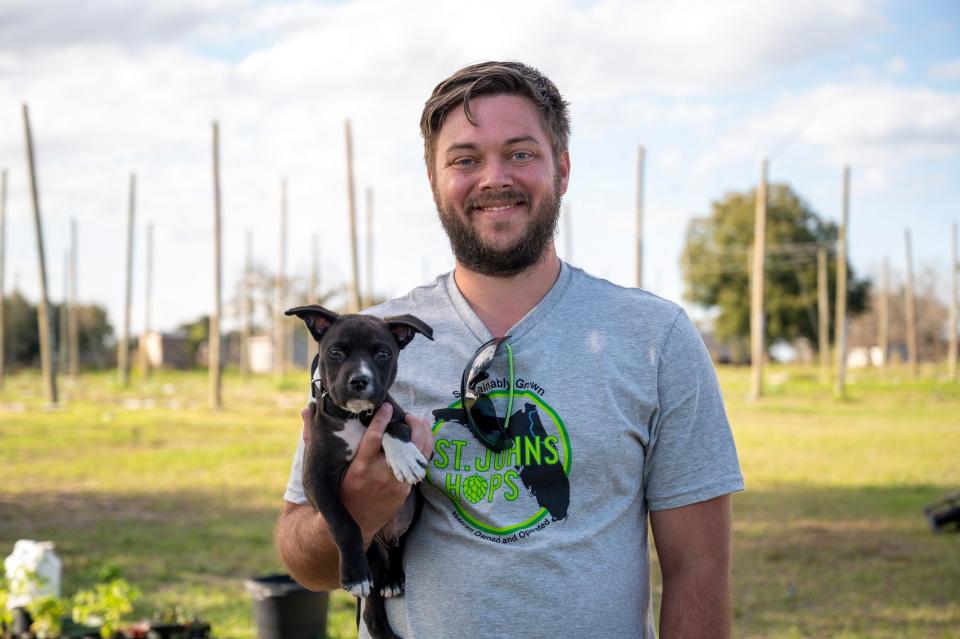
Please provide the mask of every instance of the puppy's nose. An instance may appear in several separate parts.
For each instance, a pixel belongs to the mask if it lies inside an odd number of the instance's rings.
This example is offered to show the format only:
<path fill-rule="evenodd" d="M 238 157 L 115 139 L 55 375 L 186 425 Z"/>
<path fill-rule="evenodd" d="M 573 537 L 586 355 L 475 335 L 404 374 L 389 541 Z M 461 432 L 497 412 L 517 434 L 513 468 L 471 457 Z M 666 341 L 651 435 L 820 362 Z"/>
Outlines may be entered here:
<path fill-rule="evenodd" d="M 362 391 L 366 389 L 370 384 L 370 377 L 364 374 L 355 374 L 348 379 L 348 383 L 353 390 Z"/>

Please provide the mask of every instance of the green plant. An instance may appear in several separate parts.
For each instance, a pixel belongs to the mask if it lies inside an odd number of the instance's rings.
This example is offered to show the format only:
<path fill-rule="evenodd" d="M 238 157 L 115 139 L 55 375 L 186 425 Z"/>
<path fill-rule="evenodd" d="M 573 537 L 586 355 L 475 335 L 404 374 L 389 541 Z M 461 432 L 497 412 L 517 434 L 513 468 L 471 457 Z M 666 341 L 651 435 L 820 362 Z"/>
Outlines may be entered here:
<path fill-rule="evenodd" d="M 35 599 L 25 606 L 33 621 L 30 629 L 41 639 L 48 639 L 59 637 L 63 619 L 67 612 L 68 602 L 61 598 L 50 595 L 45 595 Z"/>
<path fill-rule="evenodd" d="M 11 596 L 20 596 L 32 592 L 34 597 L 25 607 L 33 621 L 30 628 L 39 639 L 46 639 L 60 636 L 63 619 L 68 610 L 68 601 L 51 594 L 36 596 L 37 592 L 46 585 L 46 580 L 36 573 L 21 566 L 15 570 L 11 579 L 0 578 L 0 625 L 7 628 L 13 624 L 13 617 L 7 606 Z"/>
<path fill-rule="evenodd" d="M 7 605 L 9 598 L 8 584 L 5 576 L 0 575 L 0 631 L 13 624 L 13 620 L 11 612 L 8 608 Z"/>
<path fill-rule="evenodd" d="M 91 589 L 78 591 L 73 598 L 73 619 L 78 623 L 90 626 L 101 626 L 100 632 L 102 637 L 109 638 L 116 632 L 124 616 L 133 610 L 133 602 L 140 597 L 141 591 L 122 578 L 114 578 L 104 583 L 98 583 Z"/>

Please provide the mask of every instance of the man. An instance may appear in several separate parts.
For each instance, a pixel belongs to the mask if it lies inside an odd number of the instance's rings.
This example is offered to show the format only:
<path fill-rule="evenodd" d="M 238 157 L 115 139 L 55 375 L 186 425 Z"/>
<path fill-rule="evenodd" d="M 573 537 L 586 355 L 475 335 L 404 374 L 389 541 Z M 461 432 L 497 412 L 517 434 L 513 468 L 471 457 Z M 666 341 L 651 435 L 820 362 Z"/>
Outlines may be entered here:
<path fill-rule="evenodd" d="M 438 415 L 435 425 L 409 417 L 417 445 L 432 458 L 422 490 L 426 504 L 405 548 L 406 593 L 387 602 L 391 625 L 404 639 L 491 637 L 653 637 L 647 530 L 648 512 L 663 576 L 661 637 L 727 637 L 730 631 L 730 494 L 744 485 L 712 365 L 694 328 L 680 307 L 640 290 L 620 288 L 559 261 L 553 243 L 561 201 L 570 175 L 568 106 L 550 80 L 524 64 L 488 62 L 465 67 L 436 87 L 421 117 L 427 172 L 439 214 L 457 260 L 454 272 L 370 311 L 381 316 L 412 312 L 433 327 L 436 343 L 416 339 L 403 353 L 392 395 L 413 415 Z M 293 577 L 310 588 L 337 589 L 337 552 L 323 519 L 306 504 L 300 481 L 302 445 L 294 463 L 277 532 L 279 552 Z M 384 462 L 379 440 L 390 412 L 383 408 L 369 428 L 342 485 L 343 498 L 369 541 L 398 508 L 409 490 L 395 480 Z M 499 351 L 486 372 L 477 365 L 464 382 L 473 399 L 483 395 L 510 436 L 506 450 L 494 450 L 462 410 L 461 376 L 480 344 L 505 335 L 511 352 Z"/>

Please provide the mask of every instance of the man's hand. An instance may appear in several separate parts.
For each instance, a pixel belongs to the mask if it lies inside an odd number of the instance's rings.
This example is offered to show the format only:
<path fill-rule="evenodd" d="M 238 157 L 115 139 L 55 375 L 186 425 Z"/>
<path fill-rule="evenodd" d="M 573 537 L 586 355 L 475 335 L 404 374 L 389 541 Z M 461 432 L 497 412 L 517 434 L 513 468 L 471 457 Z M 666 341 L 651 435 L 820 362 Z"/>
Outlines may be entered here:
<path fill-rule="evenodd" d="M 360 441 L 355 455 L 341 485 L 341 498 L 363 532 L 365 545 L 369 545 L 375 535 L 399 510 L 411 489 L 410 485 L 397 481 L 385 458 L 382 448 L 382 438 L 393 411 L 393 406 L 386 402 L 378 410 Z M 411 429 L 411 439 L 428 461 L 433 454 L 433 441 L 430 423 L 407 414 L 404 421 Z M 305 442 L 309 440 L 310 423 L 313 408 L 309 407 L 300 412 L 304 422 L 303 434 Z"/>
<path fill-rule="evenodd" d="M 341 485 L 341 496 L 344 503 L 362 529 L 366 547 L 372 542 L 373 537 L 397 512 L 410 492 L 410 486 L 397 481 L 386 462 L 381 443 L 383 434 L 392 414 L 392 406 L 385 404 L 376 414 L 358 446 L 357 452 Z M 279 553 L 290 574 L 300 583 L 314 590 L 333 590 L 339 587 L 339 553 L 323 517 L 311 507 L 286 502 L 276 529 L 275 540 Z M 404 421 L 412 429 L 412 440 L 428 460 L 433 451 L 433 439 L 429 422 L 415 418 L 408 414 Z M 301 411 L 304 440 L 308 442 L 313 406 Z"/>

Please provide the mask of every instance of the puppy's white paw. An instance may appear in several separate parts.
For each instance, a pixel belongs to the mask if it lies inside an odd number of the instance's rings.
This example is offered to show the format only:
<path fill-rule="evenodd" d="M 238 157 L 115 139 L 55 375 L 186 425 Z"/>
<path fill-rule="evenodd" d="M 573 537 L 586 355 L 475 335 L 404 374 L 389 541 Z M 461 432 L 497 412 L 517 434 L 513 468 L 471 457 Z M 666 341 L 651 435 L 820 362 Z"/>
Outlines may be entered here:
<path fill-rule="evenodd" d="M 365 597 L 369 596 L 371 589 L 371 583 L 369 579 L 365 579 L 359 582 L 344 584 L 343 587 L 346 590 L 352 595 L 356 597 Z"/>
<path fill-rule="evenodd" d="M 404 592 L 404 586 L 397 584 L 392 585 L 388 585 L 381 589 L 381 595 L 385 598 L 391 598 L 401 596 Z"/>
<path fill-rule="evenodd" d="M 406 442 L 399 440 L 388 433 L 385 433 L 382 440 L 383 447 L 387 462 L 398 481 L 414 484 L 422 480 L 426 473 L 427 461 L 418 448 L 411 442 Z"/>

